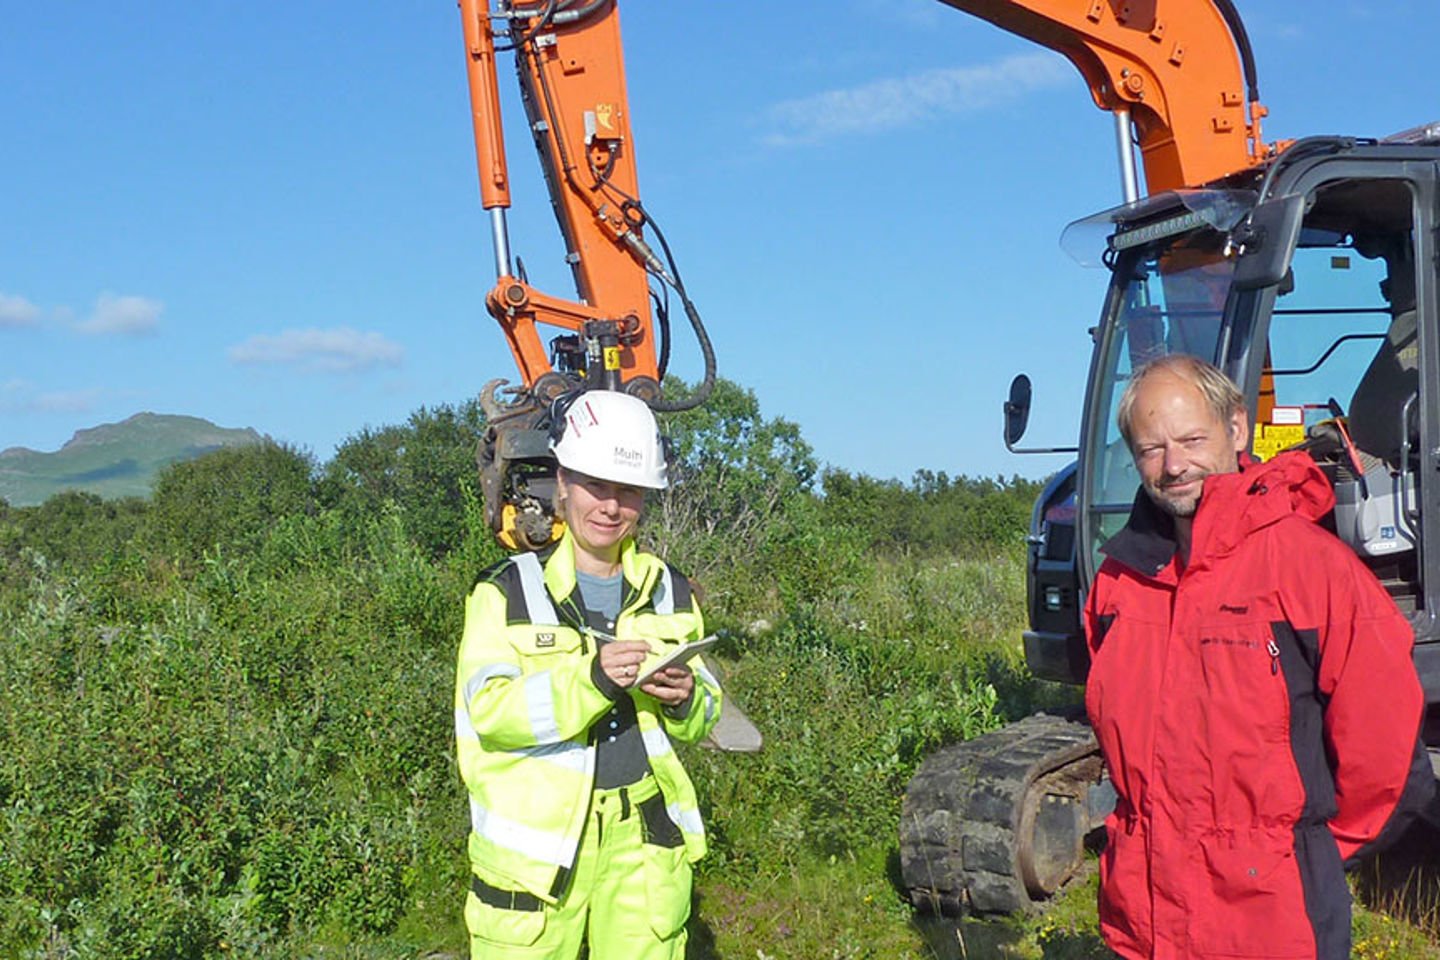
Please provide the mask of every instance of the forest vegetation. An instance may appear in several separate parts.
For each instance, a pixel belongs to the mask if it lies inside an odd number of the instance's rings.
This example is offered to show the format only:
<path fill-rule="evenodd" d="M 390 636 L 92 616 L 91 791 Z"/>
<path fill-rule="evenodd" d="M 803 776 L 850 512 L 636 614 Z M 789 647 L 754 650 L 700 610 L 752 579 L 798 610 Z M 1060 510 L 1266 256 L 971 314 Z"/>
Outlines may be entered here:
<path fill-rule="evenodd" d="M 463 599 L 478 572 L 503 556 L 482 521 L 472 456 L 485 423 L 475 402 L 416 410 L 404 424 L 358 430 L 325 462 L 273 442 L 223 450 L 166 468 L 148 500 L 63 492 L 34 507 L 0 507 L 0 957 L 142 960 L 237 957 L 465 958 L 466 801 L 453 760 L 452 695 Z M 1047 707 L 1078 703 L 1078 691 L 1029 678 L 1022 661 L 1024 539 L 1038 482 L 921 471 L 907 483 L 821 468 L 794 423 L 763 416 L 754 394 L 723 381 L 709 404 L 664 422 L 674 444 L 674 486 L 651 502 L 641 538 L 700 582 L 726 688 L 766 735 L 766 749 L 747 756 L 687 747 L 683 757 L 697 784 L 713 850 L 698 872 L 690 957 L 750 960 L 790 958 L 1097 957 L 1093 877 L 1080 882 L 1046 915 L 963 927 L 918 921 L 897 885 L 896 830 L 905 783 L 927 752 Z M 1395 899 L 1357 917 L 1357 956 L 1409 958 L 1433 952 L 1435 905 L 1407 924 Z"/>

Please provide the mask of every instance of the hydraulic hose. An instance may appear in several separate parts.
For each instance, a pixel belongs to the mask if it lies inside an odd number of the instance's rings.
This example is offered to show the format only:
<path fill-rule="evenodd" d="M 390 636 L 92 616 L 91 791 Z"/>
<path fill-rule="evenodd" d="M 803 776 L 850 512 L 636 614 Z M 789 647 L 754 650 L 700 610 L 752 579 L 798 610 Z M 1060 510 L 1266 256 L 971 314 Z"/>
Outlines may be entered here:
<path fill-rule="evenodd" d="M 657 361 L 657 377 L 662 383 L 668 369 L 671 345 L 671 333 L 669 319 L 669 312 L 668 295 L 664 300 L 652 290 L 651 299 L 655 313 L 659 344 L 659 351 Z"/>
<path fill-rule="evenodd" d="M 659 227 L 648 216 L 638 201 L 610 183 L 607 171 L 597 171 L 592 167 L 591 172 L 595 179 L 594 189 L 611 189 L 624 201 L 623 206 L 638 211 L 639 217 L 621 238 L 652 275 L 675 290 L 681 301 L 694 332 L 702 354 L 704 369 L 702 380 L 694 394 L 684 400 L 672 401 L 658 400 L 651 405 L 657 412 L 677 412 L 701 406 L 713 391 L 716 374 L 716 361 L 713 346 L 698 311 L 686 293 L 672 254 Z M 577 22 L 594 15 L 615 0 L 591 0 L 572 10 L 564 0 L 549 0 L 535 26 L 513 45 L 518 56 L 529 56 L 524 44 L 546 25 Z M 559 155 L 560 173 L 571 188 L 578 193 L 587 193 L 587 188 L 579 182 L 563 137 L 556 136 L 555 141 Z M 544 70 L 535 69 L 540 81 L 540 97 L 544 105 L 544 114 L 550 119 L 557 115 L 552 93 Z M 650 226 L 664 251 L 666 262 L 662 263 L 634 230 L 644 225 Z M 668 365 L 670 346 L 668 319 L 664 325 L 664 353 L 661 367 Z M 568 235 L 561 218 L 562 233 Z"/>
<path fill-rule="evenodd" d="M 677 412 L 698 407 L 706 401 L 713 390 L 716 374 L 716 361 L 713 346 L 697 310 L 687 294 L 672 252 L 661 228 L 648 214 L 638 200 L 627 197 L 627 216 L 639 216 L 635 226 L 646 225 L 652 230 L 668 264 L 668 270 L 651 268 L 651 272 L 676 292 L 689 319 L 702 354 L 704 369 L 702 381 L 692 396 L 684 400 L 669 402 L 662 398 L 651 405 L 657 412 Z M 667 366 L 670 353 L 668 317 L 664 325 L 665 341 L 665 362 Z"/>
<path fill-rule="evenodd" d="M 591 0 L 575 10 L 564 10 L 556 14 L 553 19 L 556 24 L 565 24 L 583 20 L 613 0 Z"/>
<path fill-rule="evenodd" d="M 1259 102 L 1257 73 L 1252 49 L 1246 29 L 1232 0 L 1213 0 L 1234 39 L 1241 59 L 1247 90 L 1248 100 L 1252 103 Z"/>
<path fill-rule="evenodd" d="M 713 346 L 697 310 L 682 288 L 677 285 L 676 289 L 696 336 L 704 360 L 704 375 L 701 383 L 690 397 L 676 401 L 658 400 L 650 405 L 656 412 L 677 412 L 692 409 L 705 403 L 713 390 L 716 374 L 716 361 Z"/>

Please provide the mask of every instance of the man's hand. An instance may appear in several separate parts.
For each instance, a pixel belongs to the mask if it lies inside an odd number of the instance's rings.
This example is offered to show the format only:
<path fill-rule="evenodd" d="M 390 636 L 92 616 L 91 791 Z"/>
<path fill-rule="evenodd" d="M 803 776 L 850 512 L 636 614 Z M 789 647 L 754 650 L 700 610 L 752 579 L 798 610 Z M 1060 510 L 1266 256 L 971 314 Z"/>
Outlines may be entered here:
<path fill-rule="evenodd" d="M 686 702 L 692 694 L 695 685 L 693 673 L 686 665 L 672 665 L 660 671 L 640 686 L 640 690 L 659 701 L 664 707 L 677 707 Z"/>
<path fill-rule="evenodd" d="M 629 688 L 638 676 L 640 665 L 646 658 L 650 649 L 647 643 L 640 641 L 614 641 L 600 646 L 598 652 L 598 661 L 602 670 L 611 681 L 621 688 Z"/>

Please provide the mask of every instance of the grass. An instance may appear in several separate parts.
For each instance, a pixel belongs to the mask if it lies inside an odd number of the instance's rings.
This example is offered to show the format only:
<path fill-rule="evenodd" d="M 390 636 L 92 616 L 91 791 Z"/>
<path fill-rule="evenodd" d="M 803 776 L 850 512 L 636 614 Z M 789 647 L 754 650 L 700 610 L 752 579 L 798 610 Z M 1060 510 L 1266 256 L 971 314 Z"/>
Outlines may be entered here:
<path fill-rule="evenodd" d="M 137 960 L 243 957 L 461 960 L 466 954 L 460 911 L 466 872 L 464 799 L 453 764 L 448 702 L 460 608 L 473 563 L 429 560 L 409 544 L 393 516 L 376 517 L 364 531 L 343 531 L 325 513 L 279 523 L 254 557 L 214 554 L 188 574 L 152 556 L 72 569 L 21 550 L 0 563 L 0 956 L 44 960 L 97 957 Z M 1024 960 L 1086 960 L 1106 956 L 1096 937 L 1093 876 L 1068 888 L 1044 915 L 955 925 L 917 918 L 896 879 L 896 828 L 903 789 L 919 761 L 941 743 L 976 735 L 1041 707 L 1074 701 L 1076 691 L 1038 683 L 1026 675 L 1018 649 L 1023 567 L 1017 553 L 864 559 L 841 574 L 795 581 L 763 608 L 711 605 L 728 690 L 762 729 L 770 746 L 757 756 L 684 750 L 710 825 L 713 852 L 698 872 L 691 960 L 941 960 L 1000 957 Z M 1436 856 L 1414 863 L 1387 860 L 1357 881 L 1356 956 L 1372 960 L 1436 956 Z"/>
<path fill-rule="evenodd" d="M 1392 847 L 1361 867 L 1352 883 L 1358 905 L 1354 927 L 1353 957 L 1365 960 L 1398 960 L 1412 957 L 1433 960 L 1440 957 L 1440 830 L 1418 823 Z"/>
<path fill-rule="evenodd" d="M 747 876 L 703 879 L 698 887 L 697 916 L 691 925 L 690 960 L 720 960 L 735 957 L 764 957 L 770 960 L 871 960 L 924 960 L 929 955 L 923 940 L 911 923 L 911 911 L 887 878 L 885 859 L 876 848 L 863 857 L 841 856 L 797 862 L 782 870 L 770 870 Z"/>

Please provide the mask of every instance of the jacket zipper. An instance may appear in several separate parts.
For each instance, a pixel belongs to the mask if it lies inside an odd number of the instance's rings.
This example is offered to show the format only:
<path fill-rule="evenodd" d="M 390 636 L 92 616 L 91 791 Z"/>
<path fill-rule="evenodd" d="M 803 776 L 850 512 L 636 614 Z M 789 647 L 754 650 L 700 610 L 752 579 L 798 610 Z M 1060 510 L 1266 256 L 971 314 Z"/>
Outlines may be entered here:
<path fill-rule="evenodd" d="M 590 631 L 586 623 L 586 619 L 579 609 L 574 599 L 578 589 L 562 603 L 552 600 L 563 624 L 574 630 L 579 634 L 581 655 L 588 655 L 589 651 L 587 641 Z"/>
<path fill-rule="evenodd" d="M 1278 674 L 1280 665 L 1280 649 L 1273 638 L 1267 642 L 1266 649 L 1271 658 L 1271 668 L 1272 676 Z"/>

